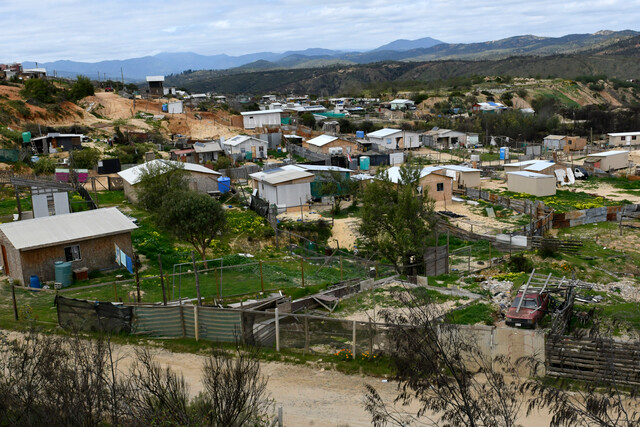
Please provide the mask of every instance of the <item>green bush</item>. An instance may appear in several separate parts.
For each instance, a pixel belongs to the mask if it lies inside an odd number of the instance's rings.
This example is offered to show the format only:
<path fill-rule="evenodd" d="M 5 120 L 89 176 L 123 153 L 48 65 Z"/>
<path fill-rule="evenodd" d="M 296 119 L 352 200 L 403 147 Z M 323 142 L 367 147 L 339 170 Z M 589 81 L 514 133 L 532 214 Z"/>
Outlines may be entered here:
<path fill-rule="evenodd" d="M 92 84 L 90 79 L 87 77 L 79 75 L 74 83 L 71 87 L 69 94 L 69 99 L 75 102 L 87 96 L 91 96 L 95 93 L 93 84 Z"/>
<path fill-rule="evenodd" d="M 100 158 L 101 154 L 99 150 L 95 148 L 85 148 L 81 150 L 74 151 L 73 154 L 74 167 L 82 169 L 93 169 L 97 164 Z"/>
<path fill-rule="evenodd" d="M 55 173 L 56 163 L 55 159 L 48 157 L 40 157 L 37 162 L 36 161 L 32 168 L 36 175 L 49 175 Z"/>
<path fill-rule="evenodd" d="M 55 103 L 60 92 L 60 90 L 53 85 L 50 81 L 41 79 L 30 79 L 25 81 L 21 94 L 25 99 L 32 99 L 47 104 Z"/>

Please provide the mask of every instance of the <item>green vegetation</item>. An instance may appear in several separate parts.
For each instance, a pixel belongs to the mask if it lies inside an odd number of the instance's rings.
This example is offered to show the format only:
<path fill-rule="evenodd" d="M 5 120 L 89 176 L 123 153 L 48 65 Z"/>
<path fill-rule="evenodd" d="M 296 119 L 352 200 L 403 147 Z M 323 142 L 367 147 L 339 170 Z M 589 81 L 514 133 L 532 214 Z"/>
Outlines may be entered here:
<path fill-rule="evenodd" d="M 46 104 L 51 104 L 58 101 L 58 96 L 60 95 L 60 91 L 51 81 L 43 79 L 27 79 L 24 84 L 24 88 L 20 91 L 23 98 Z"/>
<path fill-rule="evenodd" d="M 446 321 L 453 324 L 459 324 L 474 325 L 472 324 L 482 323 L 486 325 L 493 325 L 495 318 L 495 310 L 491 305 L 477 302 L 458 310 L 453 311 L 447 314 Z"/>
<path fill-rule="evenodd" d="M 76 102 L 81 99 L 87 96 L 91 96 L 95 93 L 93 84 L 89 78 L 84 76 L 78 75 L 76 81 L 72 85 L 69 92 L 68 96 L 71 101 Z"/>
<path fill-rule="evenodd" d="M 567 190 L 557 190 L 555 196 L 538 197 L 524 193 L 515 193 L 507 191 L 501 193 L 510 198 L 520 199 L 539 200 L 544 202 L 548 206 L 552 208 L 558 213 L 562 213 L 577 210 L 581 210 L 601 207 L 605 205 L 620 205 L 629 204 L 630 202 L 626 200 L 619 201 L 605 200 L 587 193 L 578 191 L 574 192 Z"/>

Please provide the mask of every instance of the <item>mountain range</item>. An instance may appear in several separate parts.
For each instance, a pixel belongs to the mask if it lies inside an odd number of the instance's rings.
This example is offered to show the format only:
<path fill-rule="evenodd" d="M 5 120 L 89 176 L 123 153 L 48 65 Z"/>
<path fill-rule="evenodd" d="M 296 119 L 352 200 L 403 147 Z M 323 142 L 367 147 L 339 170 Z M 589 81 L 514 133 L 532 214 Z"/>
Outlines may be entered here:
<path fill-rule="evenodd" d="M 428 37 L 412 40 L 396 40 L 372 50 L 363 52 L 353 51 L 345 51 L 317 48 L 279 53 L 261 52 L 237 56 L 222 54 L 206 56 L 194 53 L 161 53 L 156 55 L 122 60 L 113 60 L 91 63 L 63 60 L 46 63 L 38 63 L 38 67 L 45 67 L 50 74 L 66 77 L 74 77 L 80 73 L 94 79 L 100 74 L 101 79 L 107 78 L 117 80 L 121 78 L 121 69 L 126 81 L 142 81 L 148 75 L 169 75 L 200 70 L 225 70 L 234 69 L 233 72 L 244 72 L 256 70 L 316 68 L 339 65 L 360 64 L 367 64 L 384 61 L 418 62 L 440 60 L 498 60 L 514 56 L 543 56 L 586 52 L 607 47 L 640 34 L 631 30 L 622 31 L 602 31 L 592 34 L 573 34 L 555 38 L 529 35 L 517 36 L 494 41 L 463 44 L 450 44 Z M 22 65 L 26 68 L 34 67 L 36 63 L 26 60 Z"/>

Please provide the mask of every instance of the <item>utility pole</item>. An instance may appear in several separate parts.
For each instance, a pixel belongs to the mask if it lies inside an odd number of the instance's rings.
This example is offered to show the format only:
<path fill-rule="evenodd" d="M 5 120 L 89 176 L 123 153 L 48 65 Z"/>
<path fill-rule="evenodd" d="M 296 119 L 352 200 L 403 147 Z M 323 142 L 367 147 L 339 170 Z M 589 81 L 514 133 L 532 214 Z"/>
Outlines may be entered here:
<path fill-rule="evenodd" d="M 123 69 L 121 66 L 121 81 L 124 88 L 124 80 L 123 73 Z"/>

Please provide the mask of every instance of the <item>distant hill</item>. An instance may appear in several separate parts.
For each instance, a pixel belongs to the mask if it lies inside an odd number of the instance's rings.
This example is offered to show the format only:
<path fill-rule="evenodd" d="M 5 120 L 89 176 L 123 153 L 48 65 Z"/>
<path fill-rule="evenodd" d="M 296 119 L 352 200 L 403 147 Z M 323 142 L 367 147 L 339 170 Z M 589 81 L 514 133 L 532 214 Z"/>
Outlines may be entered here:
<path fill-rule="evenodd" d="M 438 44 L 442 44 L 444 42 L 428 37 L 414 40 L 399 39 L 387 44 L 372 50 L 372 52 L 379 51 L 398 51 L 398 52 L 422 48 L 428 48 Z"/>
<path fill-rule="evenodd" d="M 500 40 L 465 44 L 449 44 L 427 37 L 415 40 L 397 40 L 367 52 L 345 51 L 317 48 L 279 53 L 261 52 L 237 56 L 231 56 L 224 54 L 207 56 L 188 52 L 184 53 L 162 53 L 152 56 L 122 60 L 103 61 L 95 63 L 89 63 L 69 61 L 57 61 L 49 63 L 38 63 L 42 67 L 46 67 L 49 73 L 67 77 L 74 77 L 79 73 L 95 79 L 99 71 L 102 78 L 120 79 L 122 69 L 126 81 L 142 81 L 148 75 L 165 75 L 178 74 L 188 70 L 223 70 L 242 67 L 239 71 L 253 70 L 314 68 L 353 64 L 366 64 L 384 61 L 419 62 L 450 59 L 476 60 L 501 59 L 516 56 L 544 56 L 564 54 L 607 52 L 607 48 L 640 35 L 637 31 L 626 30 L 617 32 L 611 31 L 602 31 L 592 34 L 574 34 L 556 38 L 528 35 L 512 37 Z M 633 45 L 621 45 L 617 48 L 622 55 L 623 49 L 633 49 Z M 35 63 L 26 61 L 24 67 L 33 67 Z"/>

